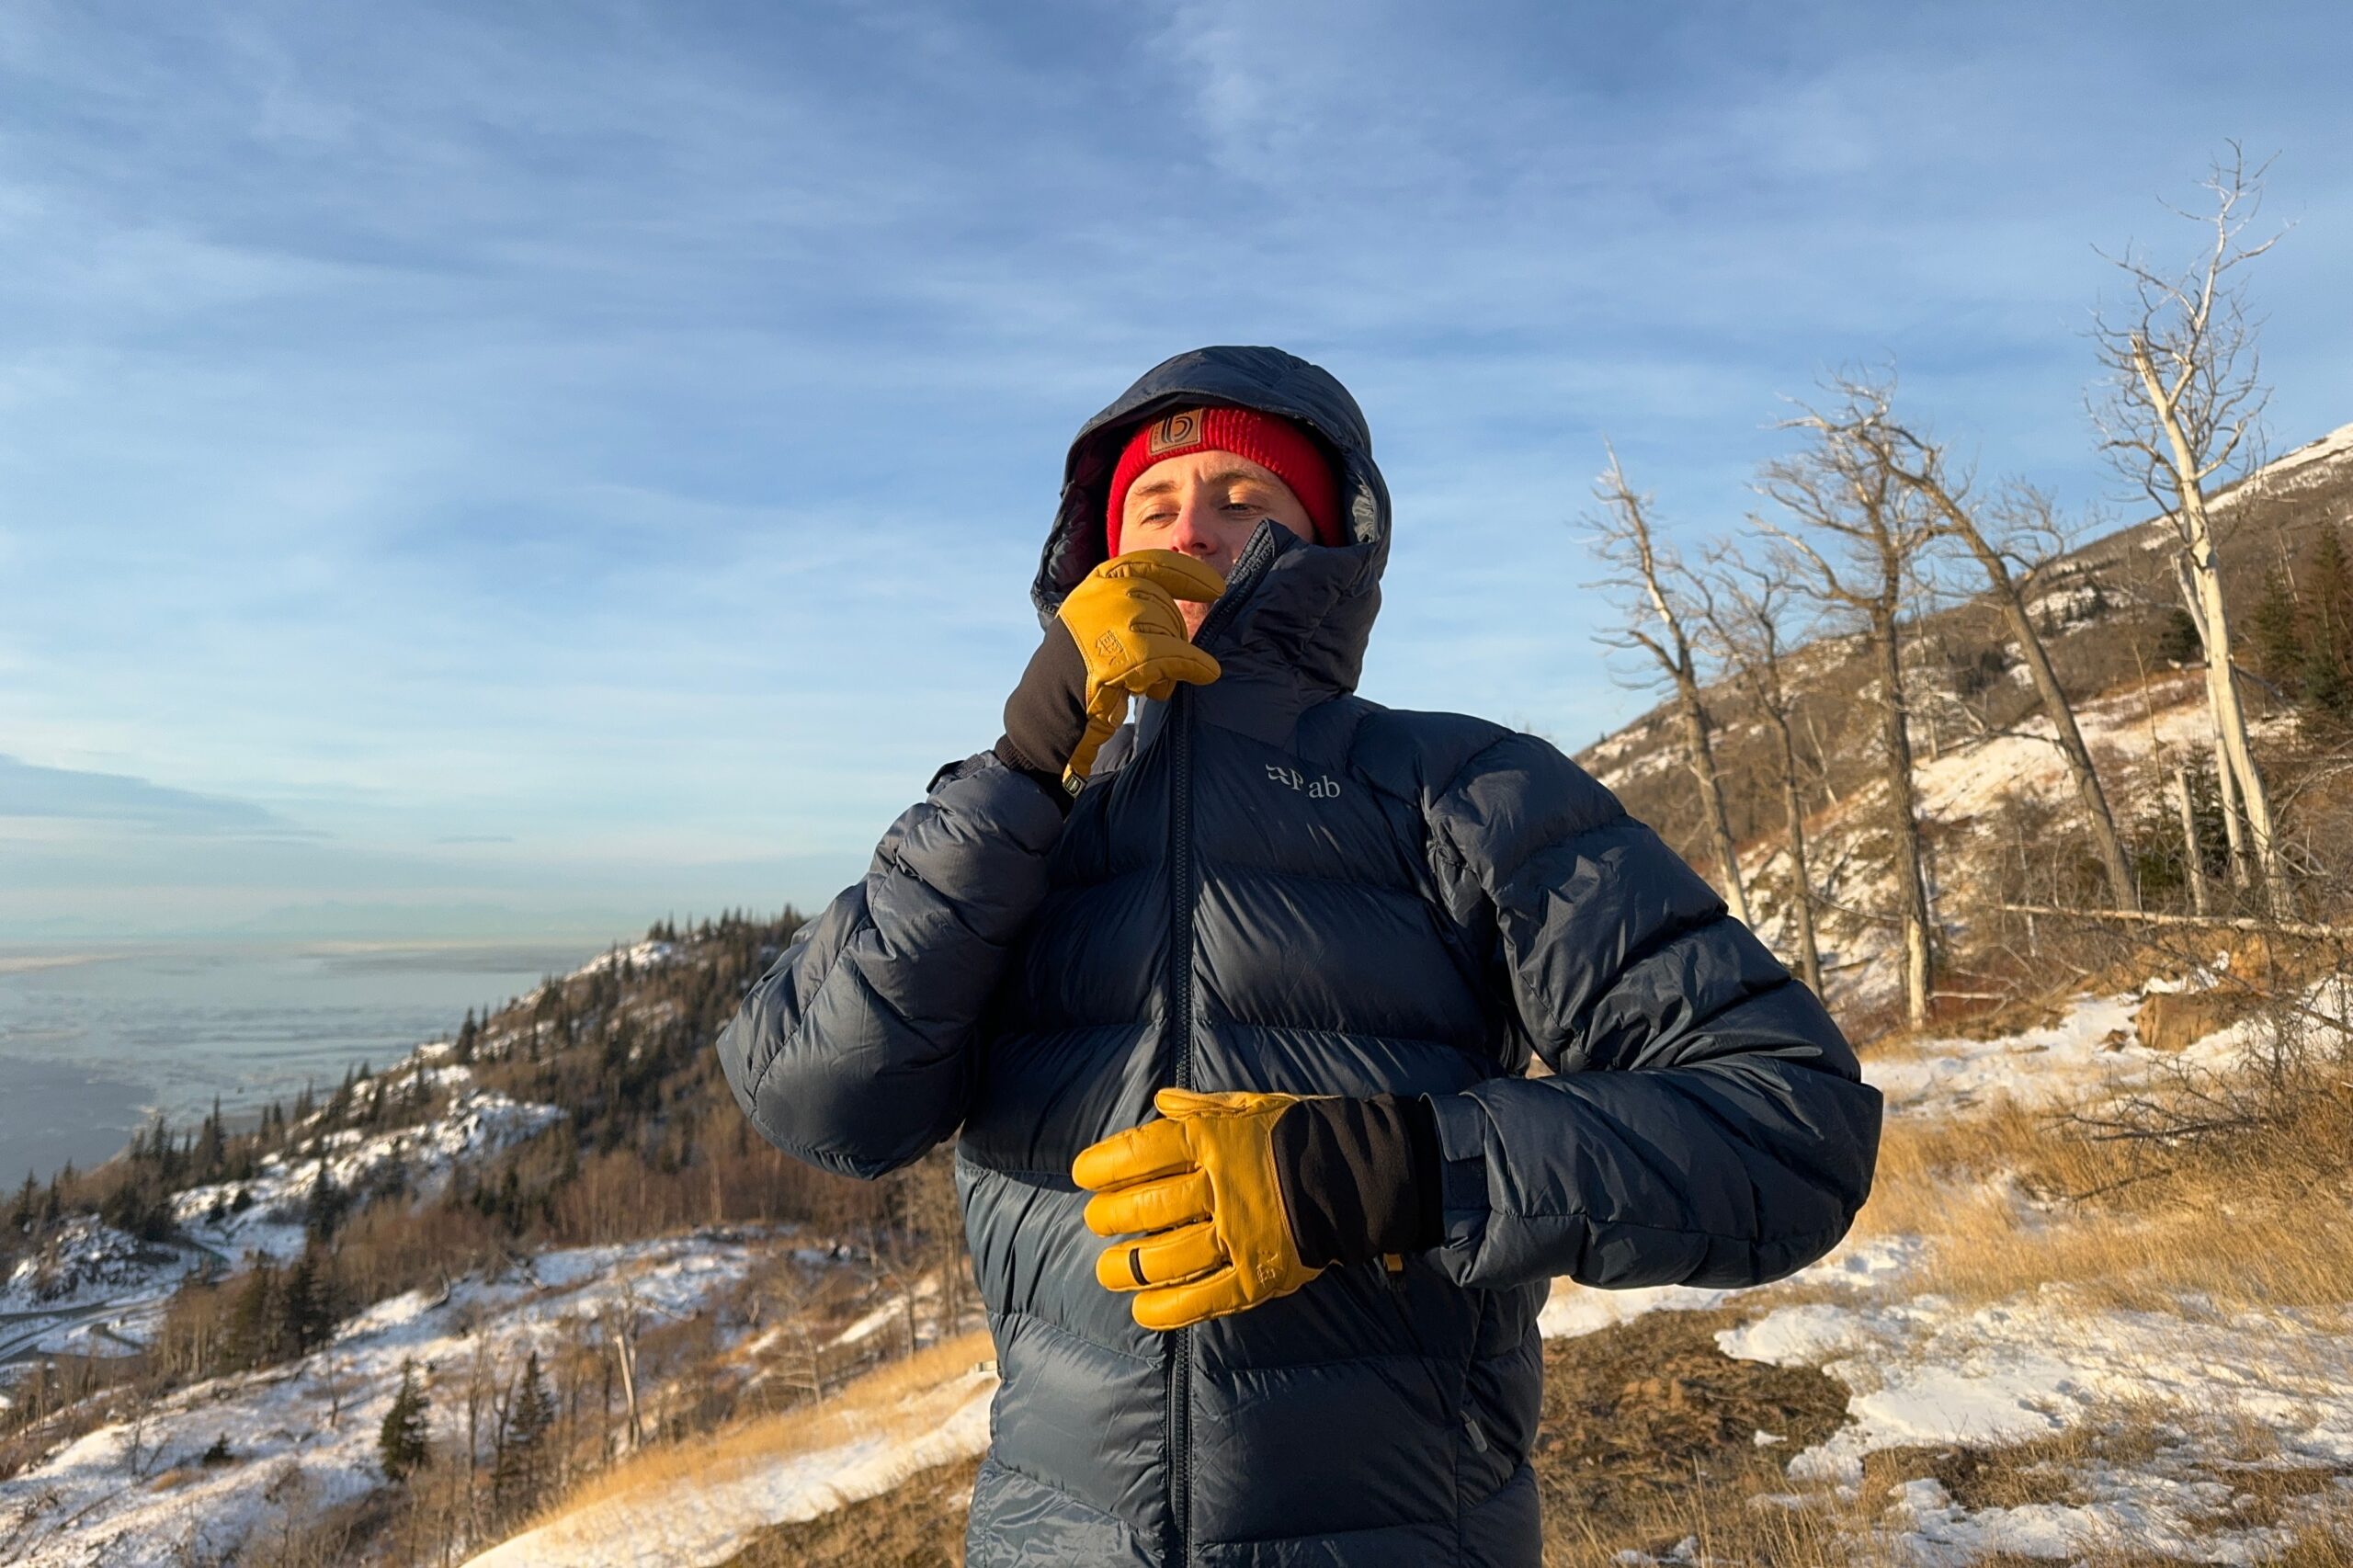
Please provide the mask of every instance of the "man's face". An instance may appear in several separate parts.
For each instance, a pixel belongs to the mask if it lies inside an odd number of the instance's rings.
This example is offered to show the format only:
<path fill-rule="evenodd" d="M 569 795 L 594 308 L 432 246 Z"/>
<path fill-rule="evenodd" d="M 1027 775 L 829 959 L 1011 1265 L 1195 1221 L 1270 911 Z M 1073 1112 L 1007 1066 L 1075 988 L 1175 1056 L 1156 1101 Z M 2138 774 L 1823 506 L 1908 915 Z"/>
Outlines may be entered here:
<path fill-rule="evenodd" d="M 1195 556 L 1225 577 L 1262 519 L 1270 518 L 1311 543 L 1316 536 L 1313 524 L 1290 489 L 1266 468 L 1241 456 L 1211 449 L 1165 460 L 1146 470 L 1128 491 L 1121 517 L 1121 551 L 1165 548 Z M 1211 605 L 1179 600 L 1188 634 L 1196 636 Z"/>

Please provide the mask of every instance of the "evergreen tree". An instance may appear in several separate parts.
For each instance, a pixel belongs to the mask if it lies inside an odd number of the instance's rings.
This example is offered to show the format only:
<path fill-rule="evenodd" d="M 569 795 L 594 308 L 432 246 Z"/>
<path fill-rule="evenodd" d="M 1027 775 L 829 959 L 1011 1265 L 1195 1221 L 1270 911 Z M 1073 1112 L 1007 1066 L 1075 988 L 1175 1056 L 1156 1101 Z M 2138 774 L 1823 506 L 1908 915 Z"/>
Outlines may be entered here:
<path fill-rule="evenodd" d="M 195 1173 L 201 1178 L 209 1180 L 217 1177 L 226 1165 L 226 1137 L 219 1097 L 216 1093 L 210 1114 L 202 1124 L 194 1155 Z"/>
<path fill-rule="evenodd" d="M 462 1065 L 473 1062 L 479 1046 L 480 1028 L 473 1010 L 469 1007 L 456 1040 L 453 1053 L 454 1061 Z"/>
<path fill-rule="evenodd" d="M 230 1302 L 224 1334 L 224 1359 L 232 1369 L 243 1369 L 267 1364 L 278 1358 L 280 1325 L 278 1281 L 275 1267 L 264 1257 L 247 1273 Z"/>
<path fill-rule="evenodd" d="M 2304 700 L 2309 707 L 2332 719 L 2342 721 L 2353 717 L 2353 682 L 2344 664 L 2329 655 L 2328 651 L 2316 643 L 2308 649 L 2301 683 Z"/>
<path fill-rule="evenodd" d="M 2187 666 L 2202 659 L 2202 646 L 2195 621 L 2185 608 L 2175 607 L 2162 623 L 2154 650 L 2156 658 L 2177 666 Z"/>
<path fill-rule="evenodd" d="M 23 1186 L 20 1189 L 9 1221 L 11 1229 L 19 1233 L 28 1232 L 40 1215 L 40 1186 L 33 1172 L 28 1168 Z"/>
<path fill-rule="evenodd" d="M 2353 716 L 2353 568 L 2337 528 L 2324 528 L 2309 572 L 2308 631 L 2303 649 L 2302 681 L 2307 702 L 2338 720 Z"/>
<path fill-rule="evenodd" d="M 338 1228 L 348 1207 L 348 1198 L 323 1160 L 307 1197 L 304 1221 L 306 1236 L 313 1244 L 331 1239 Z"/>
<path fill-rule="evenodd" d="M 543 1449 L 546 1436 L 553 1422 L 555 1408 L 535 1350 L 529 1355 L 524 1370 L 510 1392 L 507 1409 L 497 1437 L 493 1479 L 494 1495 L 503 1508 L 516 1513 L 530 1507 L 537 1499 L 545 1473 Z"/>
<path fill-rule="evenodd" d="M 278 1343 L 286 1354 L 301 1356 L 326 1343 L 332 1335 L 336 1316 L 332 1264 L 316 1245 L 307 1247 L 286 1274 L 278 1298 Z"/>
<path fill-rule="evenodd" d="M 2250 631 L 2256 669 L 2267 679 L 2294 696 L 2304 666 L 2305 651 L 2299 608 L 2285 574 L 2276 564 L 2266 572 L 2262 593 L 2251 618 Z"/>
<path fill-rule="evenodd" d="M 332 1128 L 347 1125 L 351 1119 L 356 1098 L 358 1079 L 356 1068 L 347 1068 L 345 1076 L 328 1103 L 324 1119 L 326 1126 Z"/>
<path fill-rule="evenodd" d="M 428 1402 L 416 1378 L 414 1360 L 404 1358 L 400 1386 L 381 1425 L 379 1437 L 379 1460 L 386 1478 L 397 1483 L 429 1462 L 430 1456 L 428 1438 Z"/>

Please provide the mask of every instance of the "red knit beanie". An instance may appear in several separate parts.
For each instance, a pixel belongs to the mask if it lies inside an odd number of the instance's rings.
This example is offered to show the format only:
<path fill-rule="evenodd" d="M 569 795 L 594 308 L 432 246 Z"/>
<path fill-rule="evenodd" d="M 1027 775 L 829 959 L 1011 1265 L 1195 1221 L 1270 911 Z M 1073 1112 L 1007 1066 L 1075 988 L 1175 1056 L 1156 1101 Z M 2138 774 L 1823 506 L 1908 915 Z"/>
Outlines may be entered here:
<path fill-rule="evenodd" d="M 1125 497 L 1136 480 L 1156 462 L 1205 450 L 1223 450 L 1246 459 L 1275 473 L 1297 497 L 1315 528 L 1317 543 L 1333 547 L 1342 542 L 1338 486 L 1330 464 L 1306 432 L 1291 420 L 1239 406 L 1211 406 L 1179 411 L 1137 427 L 1127 441 L 1113 472 L 1107 506 L 1106 540 L 1110 555 L 1119 555 Z"/>

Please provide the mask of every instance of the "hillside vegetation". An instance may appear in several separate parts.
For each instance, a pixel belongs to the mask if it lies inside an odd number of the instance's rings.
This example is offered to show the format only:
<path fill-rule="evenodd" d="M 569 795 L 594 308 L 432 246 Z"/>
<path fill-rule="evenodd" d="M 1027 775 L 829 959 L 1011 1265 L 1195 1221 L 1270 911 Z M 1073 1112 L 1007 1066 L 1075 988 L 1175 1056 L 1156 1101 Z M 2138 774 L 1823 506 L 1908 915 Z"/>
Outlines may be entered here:
<path fill-rule="evenodd" d="M 2179 277 L 2123 256 L 2125 296 L 2096 323 L 2101 441 L 2156 516 L 2075 548 L 2030 484 L 1981 484 L 1898 400 L 1893 372 L 1836 378 L 1788 424 L 1791 449 L 1757 475 L 1763 508 L 1687 560 L 1613 456 L 1592 533 L 1620 620 L 1599 631 L 1666 694 L 1660 709 L 1581 753 L 1585 765 L 1713 879 L 1737 915 L 1823 991 L 1889 1104 L 1876 1195 L 1842 1246 L 1809 1269 L 1760 1289 L 1595 1291 L 1557 1280 L 1541 1316 L 1548 1387 L 1535 1454 L 1552 1563 L 1586 1565 L 2266 1562 L 2353 1568 L 2353 426 L 2258 467 L 2251 459 L 2263 397 L 2238 268 L 2269 248 L 2245 232 L 2262 177 L 2233 152 L 2208 181 L 2200 257 Z M 265 1109 L 256 1128 L 153 1126 L 102 1168 L 24 1184 L 0 1229 L 0 1562 L 245 1565 L 953 1563 L 994 1386 L 944 1152 L 874 1185 L 828 1178 L 767 1148 L 736 1109 L 710 1042 L 801 922 L 790 913 L 668 926 L 335 1091 Z"/>

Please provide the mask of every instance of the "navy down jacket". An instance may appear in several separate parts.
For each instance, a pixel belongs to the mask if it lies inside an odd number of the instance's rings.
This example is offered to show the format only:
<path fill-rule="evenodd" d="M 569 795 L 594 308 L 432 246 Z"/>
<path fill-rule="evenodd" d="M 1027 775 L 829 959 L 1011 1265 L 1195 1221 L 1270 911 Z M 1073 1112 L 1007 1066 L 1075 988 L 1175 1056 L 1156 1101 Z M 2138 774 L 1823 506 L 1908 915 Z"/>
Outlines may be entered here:
<path fill-rule="evenodd" d="M 1533 1564 L 1540 1560 L 1538 1498 L 1528 1460 L 1542 1393 L 1536 1316 L 1555 1275 L 1600 1287 L 1757 1284 L 1812 1262 L 1842 1237 L 1870 1185 L 1881 1105 L 1829 1017 L 1674 852 L 1551 744 L 1474 718 L 1391 710 L 1353 695 L 1390 540 L 1390 505 L 1355 401 L 1322 369 L 1269 348 L 1215 348 L 1160 365 L 1081 430 L 1033 594 L 1042 619 L 1103 556 L 1104 492 L 1121 436 L 1139 421 L 1197 403 L 1235 403 L 1290 417 L 1320 434 L 1339 461 L 1349 541 L 1324 549 L 1262 522 L 1199 635 L 1224 666 L 1220 681 L 1150 703 L 1111 742 L 1066 819 L 1040 786 L 985 754 L 944 768 L 884 836 L 862 881 L 839 895 L 755 986 L 718 1048 L 741 1108 L 776 1146 L 825 1168 L 871 1177 L 958 1133 L 957 1178 L 1002 1377 L 968 1529 L 971 1564 Z M 1379 1265 L 1329 1269 L 1295 1295 L 1167 1335 L 1148 1332 L 1099 1284 L 1070 1165 L 1086 1145 L 1148 1119 L 1155 1087 L 1427 1096 L 1443 1149 L 1445 1242 L 1392 1275 Z"/>

